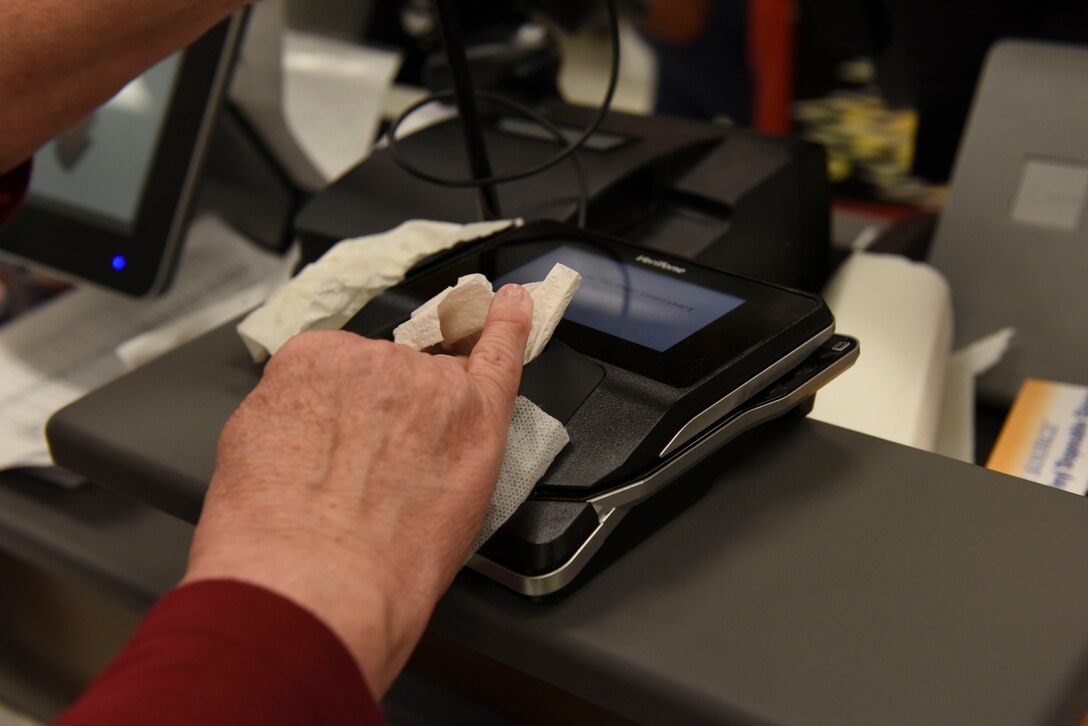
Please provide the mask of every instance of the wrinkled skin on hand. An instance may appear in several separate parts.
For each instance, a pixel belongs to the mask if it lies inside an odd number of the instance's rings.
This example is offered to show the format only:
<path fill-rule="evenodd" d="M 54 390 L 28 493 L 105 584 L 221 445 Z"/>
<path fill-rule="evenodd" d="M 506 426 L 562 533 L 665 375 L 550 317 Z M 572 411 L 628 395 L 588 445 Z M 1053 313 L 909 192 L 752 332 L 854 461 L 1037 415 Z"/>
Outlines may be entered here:
<path fill-rule="evenodd" d="M 185 582 L 213 578 L 236 578 L 269 588 L 308 608 L 336 632 L 356 658 L 375 697 L 380 698 L 405 663 L 436 603 L 459 569 L 484 517 L 499 471 L 531 319 L 531 300 L 521 287 L 507 285 L 494 299 L 483 335 L 469 358 L 427 355 L 393 343 L 368 340 L 346 332 L 305 333 L 291 340 L 269 361 L 261 381 L 228 422 L 220 438 L 217 465 L 191 551 Z"/>

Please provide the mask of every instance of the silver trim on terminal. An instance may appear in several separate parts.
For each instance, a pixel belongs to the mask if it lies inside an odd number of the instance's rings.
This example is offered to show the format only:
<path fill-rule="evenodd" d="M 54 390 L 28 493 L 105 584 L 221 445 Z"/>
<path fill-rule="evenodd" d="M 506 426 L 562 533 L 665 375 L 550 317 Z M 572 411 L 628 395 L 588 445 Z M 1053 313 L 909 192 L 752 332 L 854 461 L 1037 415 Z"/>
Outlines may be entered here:
<path fill-rule="evenodd" d="M 468 563 L 468 567 L 521 594 L 534 597 L 544 596 L 560 590 L 572 581 L 582 570 L 586 564 L 599 549 L 607 537 L 627 512 L 627 509 L 614 509 L 603 514 L 598 513 L 599 524 L 581 546 L 564 564 L 552 571 L 537 575 L 526 575 L 516 572 L 478 554 L 473 556 Z"/>
<path fill-rule="evenodd" d="M 835 328 L 832 324 L 759 373 L 695 416 L 678 431 L 660 453 L 659 457 L 664 458 L 697 436 L 764 388 L 780 378 L 799 364 L 833 334 Z"/>
<path fill-rule="evenodd" d="M 852 365 L 859 355 L 859 348 L 855 347 L 853 351 L 839 359 L 785 396 L 771 400 L 738 414 L 719 428 L 710 432 L 645 478 L 616 489 L 611 490 L 589 500 L 598 511 L 619 507 L 629 507 L 649 497 L 670 481 L 694 466 L 733 438 L 753 427 L 785 412 L 816 392 Z"/>
<path fill-rule="evenodd" d="M 468 563 L 469 567 L 516 592 L 535 597 L 551 594 L 568 585 L 583 569 L 618 523 L 634 505 L 651 496 L 677 477 L 695 466 L 733 438 L 761 423 L 784 413 L 810 396 L 851 366 L 860 354 L 856 346 L 852 352 L 836 361 L 785 396 L 767 402 L 739 414 L 702 438 L 642 479 L 588 500 L 597 513 L 599 524 L 569 560 L 550 572 L 531 576 L 518 573 L 477 554 Z"/>

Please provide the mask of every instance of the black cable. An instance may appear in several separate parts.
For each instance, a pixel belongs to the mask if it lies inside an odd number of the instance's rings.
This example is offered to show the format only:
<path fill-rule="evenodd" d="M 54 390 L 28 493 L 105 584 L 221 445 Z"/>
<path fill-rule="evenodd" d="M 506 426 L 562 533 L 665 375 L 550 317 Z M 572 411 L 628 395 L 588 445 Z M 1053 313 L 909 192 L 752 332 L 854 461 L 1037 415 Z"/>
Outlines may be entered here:
<path fill-rule="evenodd" d="M 527 106 L 499 94 L 484 90 L 477 89 L 475 93 L 480 98 L 525 117 L 539 125 L 561 144 L 566 143 L 566 138 L 556 124 L 545 117 L 540 113 Z M 578 156 L 573 154 L 570 158 L 575 168 L 580 200 L 577 224 L 584 227 L 587 210 L 588 190 L 588 184 L 584 168 Z M 434 94 L 426 99 L 426 103 L 442 101 L 454 96 L 454 91 L 442 91 Z M 457 186 L 472 187 L 471 183 Z"/>
<path fill-rule="evenodd" d="M 608 11 L 611 46 L 611 66 L 606 94 L 596 117 L 580 136 L 555 155 L 536 165 L 519 171 L 480 178 L 453 178 L 441 177 L 419 169 L 404 157 L 397 138 L 397 132 L 407 118 L 422 107 L 434 102 L 455 98 L 453 90 L 431 94 L 410 105 L 392 123 L 387 134 L 389 152 L 396 163 L 410 175 L 437 185 L 455 188 L 467 188 L 484 187 L 523 179 L 540 173 L 569 158 L 573 159 L 578 173 L 580 190 L 582 197 L 579 216 L 580 224 L 584 224 L 588 193 L 583 168 L 575 155 L 598 129 L 609 113 L 618 81 L 620 57 L 619 20 L 615 0 L 604 0 Z M 475 90 L 476 96 L 520 114 L 539 124 L 561 143 L 566 140 L 559 129 L 540 114 L 523 105 L 487 91 Z"/>
<path fill-rule="evenodd" d="M 493 175 L 476 104 L 477 99 L 470 74 L 466 50 L 453 0 L 434 0 L 439 19 L 439 25 L 450 68 L 455 100 L 462 123 L 463 138 L 471 172 L 474 178 L 486 178 Z M 478 214 L 484 220 L 497 219 L 501 213 L 494 185 L 482 184 L 477 187 Z"/>

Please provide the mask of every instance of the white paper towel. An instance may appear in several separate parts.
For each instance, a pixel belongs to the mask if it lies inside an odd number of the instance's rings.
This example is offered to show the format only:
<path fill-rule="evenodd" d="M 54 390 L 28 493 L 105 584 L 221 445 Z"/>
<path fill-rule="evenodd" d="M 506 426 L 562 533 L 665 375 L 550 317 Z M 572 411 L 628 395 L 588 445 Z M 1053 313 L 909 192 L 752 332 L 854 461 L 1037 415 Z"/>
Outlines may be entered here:
<path fill-rule="evenodd" d="M 954 353 L 951 349 L 953 319 L 949 284 L 932 266 L 895 255 L 855 252 L 836 272 L 823 294 L 836 319 L 836 328 L 861 340 L 862 354 L 852 369 L 818 394 L 811 417 L 896 442 L 970 462 L 974 454 L 974 380 L 1001 359 L 1013 335 L 1012 329 L 1001 330 Z"/>
<path fill-rule="evenodd" d="M 544 474 L 552 462 L 569 441 L 569 436 L 563 425 L 527 399 L 519 395 L 516 401 L 510 426 L 506 450 L 498 481 L 481 530 L 474 541 L 470 553 L 474 553 L 484 544 L 527 498 L 535 484 Z"/>
<path fill-rule="evenodd" d="M 458 278 L 456 285 L 447 288 L 415 310 L 409 320 L 394 329 L 394 341 L 420 351 L 436 347 L 443 352 L 455 354 L 468 354 L 480 337 L 494 293 L 492 284 L 484 275 L 476 273 Z M 524 284 L 533 302 L 532 322 L 523 357 L 523 363 L 528 364 L 542 353 L 580 285 L 581 277 L 575 270 L 557 262 L 543 281 Z"/>
<path fill-rule="evenodd" d="M 486 237 L 518 224 L 521 220 L 507 220 L 464 225 L 414 219 L 384 233 L 341 241 L 318 260 L 310 264 L 240 323 L 236 329 L 256 362 L 261 362 L 281 347 L 290 337 L 307 330 L 335 330 L 340 328 L 375 296 L 402 281 L 408 270 L 421 260 L 465 242 Z"/>
<path fill-rule="evenodd" d="M 975 415 L 976 379 L 998 363 L 1003 358 L 1015 336 L 1014 328 L 1006 328 L 965 346 L 951 355 L 948 367 L 936 445 L 934 452 L 969 463 L 975 463 Z"/>
<path fill-rule="evenodd" d="M 836 319 L 836 329 L 861 340 L 862 353 L 854 367 L 818 394 L 811 417 L 922 449 L 933 450 L 937 440 L 947 370 L 951 349 L 952 322 L 950 289 L 943 277 L 933 267 L 895 255 L 856 252 L 840 267 L 825 290 L 824 296 Z"/>

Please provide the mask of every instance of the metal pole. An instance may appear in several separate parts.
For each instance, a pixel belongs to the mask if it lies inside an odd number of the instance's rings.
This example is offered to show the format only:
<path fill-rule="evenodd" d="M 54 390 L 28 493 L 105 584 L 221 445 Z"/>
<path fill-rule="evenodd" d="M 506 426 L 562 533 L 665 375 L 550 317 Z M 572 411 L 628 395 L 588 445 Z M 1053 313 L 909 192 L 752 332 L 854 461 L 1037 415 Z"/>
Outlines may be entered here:
<path fill-rule="evenodd" d="M 453 0 L 434 0 L 451 74 L 456 102 L 459 113 L 472 178 L 483 179 L 491 177 L 493 173 L 485 145 L 464 43 Z M 477 188 L 478 211 L 482 219 L 486 220 L 498 218 L 501 214 L 494 185 L 483 185 Z"/>

